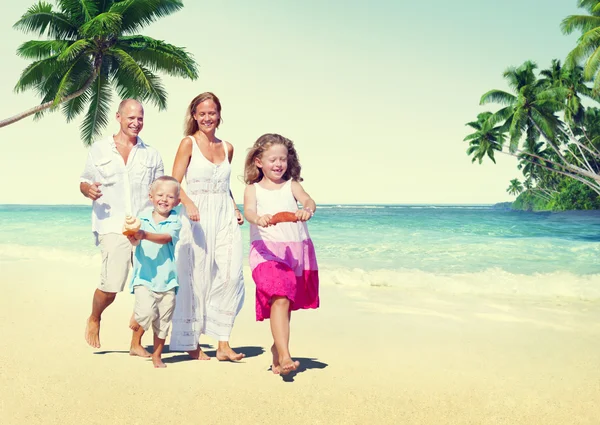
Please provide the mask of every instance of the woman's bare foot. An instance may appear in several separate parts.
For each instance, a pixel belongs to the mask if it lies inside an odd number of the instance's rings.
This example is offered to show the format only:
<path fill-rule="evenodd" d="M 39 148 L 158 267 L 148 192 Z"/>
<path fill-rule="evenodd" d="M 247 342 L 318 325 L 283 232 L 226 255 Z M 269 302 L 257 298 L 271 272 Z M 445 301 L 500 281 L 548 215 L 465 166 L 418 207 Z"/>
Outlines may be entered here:
<path fill-rule="evenodd" d="M 133 330 L 134 331 L 138 331 L 140 326 L 138 322 L 135 319 L 135 317 L 133 313 L 130 319 L 129 328 Z"/>
<path fill-rule="evenodd" d="M 219 341 L 219 345 L 216 354 L 217 359 L 220 361 L 239 361 L 246 356 L 242 353 L 236 353 L 229 345 L 228 341 Z"/>
<path fill-rule="evenodd" d="M 86 341 L 91 347 L 96 348 L 100 348 L 99 332 L 100 330 L 100 321 L 90 316 L 87 321 L 85 331 L 85 337 Z"/>
<path fill-rule="evenodd" d="M 188 351 L 187 352 L 192 359 L 197 360 L 209 360 L 211 359 L 206 353 L 205 354 L 199 346 L 196 350 Z"/>
<path fill-rule="evenodd" d="M 272 355 L 273 357 L 271 371 L 272 369 L 273 374 L 280 374 L 280 368 L 279 357 L 277 349 L 275 345 L 273 344 L 271 348 Z"/>
<path fill-rule="evenodd" d="M 156 357 L 152 356 L 152 361 L 155 368 L 165 368 L 167 367 L 160 357 Z"/>
<path fill-rule="evenodd" d="M 130 356 L 137 356 L 145 358 L 148 358 L 152 356 L 144 347 L 140 345 L 138 346 L 131 345 L 130 348 L 130 353 L 129 351 Z"/>
<path fill-rule="evenodd" d="M 282 375 L 286 375 L 293 371 L 297 370 L 300 364 L 298 361 L 293 361 L 289 356 L 288 358 L 280 359 L 280 374 Z"/>

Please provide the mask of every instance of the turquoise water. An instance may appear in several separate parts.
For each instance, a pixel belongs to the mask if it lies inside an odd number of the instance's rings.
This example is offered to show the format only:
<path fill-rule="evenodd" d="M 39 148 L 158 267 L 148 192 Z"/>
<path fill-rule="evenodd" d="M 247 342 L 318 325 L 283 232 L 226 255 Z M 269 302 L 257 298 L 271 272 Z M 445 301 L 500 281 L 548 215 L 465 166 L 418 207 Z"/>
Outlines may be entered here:
<path fill-rule="evenodd" d="M 494 209 L 488 206 L 385 205 L 326 205 L 320 207 L 308 226 L 316 247 L 323 283 L 350 285 L 427 287 L 458 292 L 494 292 L 549 293 L 558 295 L 591 296 L 600 295 L 600 212 L 535 213 L 517 212 Z M 90 234 L 90 206 L 46 206 L 0 205 L 0 262 L 37 258 L 93 264 L 98 253 Z M 242 227 L 246 248 L 248 244 L 248 224 Z"/>

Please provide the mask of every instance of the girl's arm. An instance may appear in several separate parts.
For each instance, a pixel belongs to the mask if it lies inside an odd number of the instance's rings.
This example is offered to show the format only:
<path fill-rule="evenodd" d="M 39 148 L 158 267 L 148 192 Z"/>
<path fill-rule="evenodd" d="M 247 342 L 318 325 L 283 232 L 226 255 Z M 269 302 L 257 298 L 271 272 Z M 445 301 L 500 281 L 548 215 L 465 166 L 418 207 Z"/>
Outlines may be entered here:
<path fill-rule="evenodd" d="M 254 185 L 247 185 L 244 194 L 244 215 L 246 219 L 249 223 L 264 227 L 268 226 L 271 218 L 271 214 L 266 214 L 262 216 L 259 216 L 256 211 L 256 190 Z"/>
<path fill-rule="evenodd" d="M 192 141 L 189 137 L 185 137 L 180 143 L 174 162 L 172 176 L 181 183 L 191 159 L 192 151 Z M 188 217 L 193 221 L 199 221 L 199 214 L 198 210 L 192 201 L 187 195 L 183 189 L 180 189 L 180 199 L 186 210 Z"/>
<path fill-rule="evenodd" d="M 292 193 L 296 200 L 303 206 L 302 210 L 297 211 L 296 215 L 300 221 L 306 221 L 310 219 L 313 215 L 316 210 L 316 204 L 313 199 L 309 196 L 300 183 L 294 180 L 293 180 L 291 185 Z"/>

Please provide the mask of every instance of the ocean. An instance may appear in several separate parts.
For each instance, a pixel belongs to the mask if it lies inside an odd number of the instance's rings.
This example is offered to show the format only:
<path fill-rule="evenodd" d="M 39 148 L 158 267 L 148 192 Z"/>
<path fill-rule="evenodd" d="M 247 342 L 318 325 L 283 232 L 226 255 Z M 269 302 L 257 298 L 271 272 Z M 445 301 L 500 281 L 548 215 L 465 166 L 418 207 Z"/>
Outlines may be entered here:
<path fill-rule="evenodd" d="M 573 297 L 585 300 L 600 299 L 600 211 L 585 212 L 535 213 L 503 210 L 484 205 L 321 205 L 308 226 L 316 248 L 322 284 L 334 284 L 348 287 L 393 288 L 408 290 L 432 290 L 451 293 L 560 297 Z M 76 205 L 0 205 L 0 262 L 39 259 L 86 265 L 99 264 L 99 252 L 93 243 L 90 228 L 91 207 Z M 249 225 L 243 224 L 242 231 L 246 254 L 248 249 Z"/>

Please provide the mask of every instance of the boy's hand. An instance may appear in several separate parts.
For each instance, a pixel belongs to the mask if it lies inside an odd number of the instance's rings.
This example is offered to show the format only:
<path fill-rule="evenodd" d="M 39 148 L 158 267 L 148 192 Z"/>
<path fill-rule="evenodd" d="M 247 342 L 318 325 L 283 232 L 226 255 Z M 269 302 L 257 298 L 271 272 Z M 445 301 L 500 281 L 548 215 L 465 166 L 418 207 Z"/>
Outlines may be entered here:
<path fill-rule="evenodd" d="M 256 224 L 261 227 L 266 227 L 270 225 L 270 220 L 272 216 L 273 215 L 268 214 L 262 215 L 264 216 L 259 217 Z"/>
<path fill-rule="evenodd" d="M 132 236 L 138 241 L 139 244 L 139 240 L 145 239 L 146 238 L 145 231 L 140 229 Z"/>
<path fill-rule="evenodd" d="M 140 240 L 135 238 L 135 235 L 128 235 L 127 237 L 130 242 L 133 246 L 135 246 L 139 245 L 140 241 Z"/>

